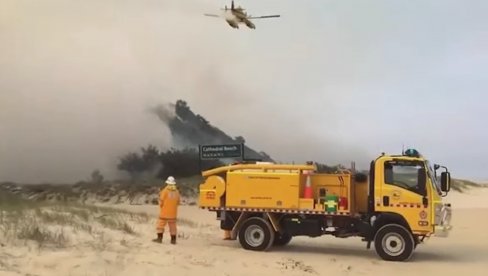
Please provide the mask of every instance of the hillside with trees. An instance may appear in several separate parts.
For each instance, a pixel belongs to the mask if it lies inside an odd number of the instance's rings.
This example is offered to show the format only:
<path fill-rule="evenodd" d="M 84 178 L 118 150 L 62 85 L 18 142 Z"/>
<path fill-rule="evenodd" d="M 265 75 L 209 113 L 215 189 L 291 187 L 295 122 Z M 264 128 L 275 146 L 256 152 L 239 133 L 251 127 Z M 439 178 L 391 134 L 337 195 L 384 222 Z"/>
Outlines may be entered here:
<path fill-rule="evenodd" d="M 220 144 L 245 144 L 245 139 L 241 136 L 232 137 L 217 127 L 212 125 L 208 120 L 199 114 L 195 114 L 190 108 L 186 102 L 182 100 L 178 100 L 175 104 L 171 104 L 168 106 L 160 105 L 153 110 L 163 123 L 170 129 L 173 139 L 173 143 L 176 148 L 180 148 L 190 147 L 188 148 L 198 149 L 198 145 Z M 244 154 L 247 159 L 257 159 L 265 161 L 271 161 L 271 157 L 263 151 L 258 151 L 244 145 Z"/>
<path fill-rule="evenodd" d="M 130 152 L 121 157 L 117 166 L 118 169 L 127 173 L 133 181 L 150 178 L 163 178 L 168 175 L 172 175 L 176 177 L 187 177 L 200 174 L 202 170 L 211 168 L 222 165 L 224 162 L 231 162 L 237 160 L 213 160 L 199 161 L 199 145 L 232 144 L 244 144 L 244 156 L 246 160 L 274 161 L 269 155 L 262 151 L 258 151 L 251 148 L 245 144 L 245 138 L 241 136 L 232 137 L 212 124 L 202 116 L 193 112 L 184 100 L 178 100 L 175 104 L 171 104 L 166 106 L 160 105 L 152 110 L 159 118 L 164 125 L 168 127 L 171 132 L 173 148 L 166 150 L 161 150 L 152 144 L 141 148 L 139 152 Z"/>

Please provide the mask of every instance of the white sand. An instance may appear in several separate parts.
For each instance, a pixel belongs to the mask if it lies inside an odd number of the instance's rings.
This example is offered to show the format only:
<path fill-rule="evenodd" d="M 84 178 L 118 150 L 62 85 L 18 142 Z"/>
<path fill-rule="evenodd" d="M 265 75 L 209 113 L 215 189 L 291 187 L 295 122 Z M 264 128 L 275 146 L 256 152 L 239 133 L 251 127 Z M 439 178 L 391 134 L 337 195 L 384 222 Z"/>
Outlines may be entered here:
<path fill-rule="evenodd" d="M 180 237 L 177 245 L 169 245 L 169 235 L 164 236 L 164 244 L 155 244 L 150 241 L 154 236 L 154 224 L 137 225 L 138 236 L 123 235 L 114 231 L 105 249 L 98 250 L 81 242 L 72 248 L 56 250 L 48 249 L 38 252 L 34 250 L 28 251 L 27 247 L 0 246 L 0 275 L 161 275 L 268 275 L 273 276 L 298 275 L 438 275 L 447 273 L 468 275 L 486 275 L 488 268 L 488 188 L 467 195 L 463 195 L 453 192 L 446 199 L 454 204 L 453 223 L 455 228 L 448 238 L 432 238 L 417 249 L 412 260 L 407 263 L 395 263 L 382 261 L 375 253 L 374 249 L 366 250 L 365 244 L 359 238 L 339 239 L 332 237 L 309 238 L 303 237 L 295 238 L 288 246 L 268 252 L 253 252 L 243 250 L 237 241 L 222 241 L 222 232 L 218 229 L 219 223 L 212 212 L 201 210 L 194 206 L 182 206 L 179 211 L 182 219 L 194 221 L 197 225 L 187 223 L 179 226 Z M 118 206 L 125 209 L 147 212 L 153 216 L 157 216 L 157 206 Z"/>

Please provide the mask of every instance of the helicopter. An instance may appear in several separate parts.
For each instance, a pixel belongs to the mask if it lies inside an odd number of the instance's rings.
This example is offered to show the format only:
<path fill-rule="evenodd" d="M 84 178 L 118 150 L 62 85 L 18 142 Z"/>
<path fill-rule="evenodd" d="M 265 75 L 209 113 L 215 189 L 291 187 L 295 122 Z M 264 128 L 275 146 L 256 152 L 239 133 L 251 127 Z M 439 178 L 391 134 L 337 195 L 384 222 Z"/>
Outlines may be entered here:
<path fill-rule="evenodd" d="M 276 15 L 254 16 L 248 15 L 245 11 L 241 6 L 235 7 L 234 0 L 232 0 L 230 10 L 226 5 L 222 10 L 224 11 L 222 15 L 204 13 L 205 16 L 216 17 L 224 18 L 231 27 L 235 29 L 239 29 L 239 24 L 245 24 L 248 28 L 252 29 L 256 28 L 255 24 L 250 20 L 255 19 L 273 18 L 280 17 L 280 15 Z"/>

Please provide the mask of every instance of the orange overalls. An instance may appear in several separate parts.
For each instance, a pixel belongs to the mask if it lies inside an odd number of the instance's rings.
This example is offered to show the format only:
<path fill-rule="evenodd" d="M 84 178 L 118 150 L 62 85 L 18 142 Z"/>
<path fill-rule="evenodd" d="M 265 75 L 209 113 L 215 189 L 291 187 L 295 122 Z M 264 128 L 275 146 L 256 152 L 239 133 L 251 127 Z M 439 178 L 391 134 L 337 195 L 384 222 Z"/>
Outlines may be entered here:
<path fill-rule="evenodd" d="M 159 201 L 160 209 L 159 218 L 157 224 L 157 233 L 163 235 L 166 224 L 168 224 L 171 236 L 176 236 L 177 230 L 176 226 L 177 212 L 178 206 L 180 203 L 180 195 L 178 190 L 172 185 L 167 185 L 160 193 L 160 197 Z"/>

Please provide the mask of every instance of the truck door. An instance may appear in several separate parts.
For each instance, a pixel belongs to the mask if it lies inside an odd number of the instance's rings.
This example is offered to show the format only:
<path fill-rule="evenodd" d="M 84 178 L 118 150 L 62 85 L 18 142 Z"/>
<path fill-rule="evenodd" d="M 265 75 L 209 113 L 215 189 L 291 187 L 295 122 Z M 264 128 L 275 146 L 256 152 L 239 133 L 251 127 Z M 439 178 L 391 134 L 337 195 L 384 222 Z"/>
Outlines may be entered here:
<path fill-rule="evenodd" d="M 381 212 L 390 212 L 399 214 L 405 219 L 413 231 L 423 231 L 428 232 L 429 221 L 431 221 L 431 212 L 429 207 L 429 195 L 426 188 L 426 175 L 425 164 L 423 161 L 407 159 L 392 159 L 383 161 L 383 166 L 380 166 L 375 189 L 375 210 Z"/>

